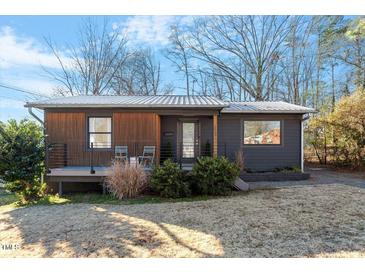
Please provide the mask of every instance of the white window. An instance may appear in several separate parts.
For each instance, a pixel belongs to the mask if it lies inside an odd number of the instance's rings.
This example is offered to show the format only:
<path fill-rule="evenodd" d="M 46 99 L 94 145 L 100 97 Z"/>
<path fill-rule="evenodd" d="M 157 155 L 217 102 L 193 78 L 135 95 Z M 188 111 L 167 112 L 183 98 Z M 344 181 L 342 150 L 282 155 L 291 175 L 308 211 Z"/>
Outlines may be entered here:
<path fill-rule="evenodd" d="M 88 144 L 90 149 L 92 144 L 94 148 L 111 148 L 111 117 L 89 117 L 88 120 Z"/>
<path fill-rule="evenodd" d="M 281 121 L 244 121 L 243 130 L 243 145 L 281 145 Z"/>

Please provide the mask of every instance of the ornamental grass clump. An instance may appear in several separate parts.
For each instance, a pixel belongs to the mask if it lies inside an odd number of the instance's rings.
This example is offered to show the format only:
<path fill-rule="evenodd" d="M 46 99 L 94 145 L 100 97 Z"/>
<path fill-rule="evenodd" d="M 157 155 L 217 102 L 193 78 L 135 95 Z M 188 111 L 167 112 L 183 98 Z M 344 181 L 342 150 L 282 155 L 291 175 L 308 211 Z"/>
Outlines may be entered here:
<path fill-rule="evenodd" d="M 106 179 L 106 186 L 109 192 L 119 199 L 129 198 L 133 198 L 139 195 L 147 186 L 147 176 L 142 165 L 138 164 L 134 164 L 132 165 L 128 162 L 114 161 L 112 167 L 112 171 L 110 175 Z"/>
<path fill-rule="evenodd" d="M 245 168 L 244 157 L 242 150 L 240 150 L 235 153 L 235 163 L 238 168 L 239 168 L 239 169 L 241 173 L 244 169 Z"/>

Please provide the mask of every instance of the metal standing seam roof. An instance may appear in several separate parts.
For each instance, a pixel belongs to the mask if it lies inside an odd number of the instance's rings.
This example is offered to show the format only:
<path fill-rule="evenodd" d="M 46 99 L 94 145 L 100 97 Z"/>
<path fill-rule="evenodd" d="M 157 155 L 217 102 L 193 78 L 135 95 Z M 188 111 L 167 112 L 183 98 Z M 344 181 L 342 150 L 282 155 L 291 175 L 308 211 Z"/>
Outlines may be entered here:
<path fill-rule="evenodd" d="M 149 107 L 154 108 L 167 108 L 171 107 L 176 108 L 210 108 L 221 109 L 221 113 L 309 113 L 316 112 L 314 109 L 301 106 L 280 101 L 244 102 L 225 102 L 215 97 L 207 96 L 195 96 L 173 95 L 161 95 L 157 96 L 80 96 L 60 97 L 34 102 L 27 102 L 25 107 L 33 107 L 41 109 L 50 108 L 81 108 L 85 107 L 90 108 L 145 108 Z"/>
<path fill-rule="evenodd" d="M 223 108 L 222 113 L 299 113 L 313 113 L 317 110 L 310 108 L 281 101 L 257 101 L 255 102 L 230 102 L 230 106 Z"/>
<path fill-rule="evenodd" d="M 166 108 L 170 107 L 189 108 L 222 108 L 228 106 L 229 104 L 215 97 L 205 96 L 191 96 L 169 95 L 162 95 L 158 96 L 80 96 L 60 97 L 34 102 L 27 102 L 25 107 L 33 107 L 42 109 L 46 108 L 83 107 L 93 108 L 102 107 L 141 108 L 147 107 Z"/>

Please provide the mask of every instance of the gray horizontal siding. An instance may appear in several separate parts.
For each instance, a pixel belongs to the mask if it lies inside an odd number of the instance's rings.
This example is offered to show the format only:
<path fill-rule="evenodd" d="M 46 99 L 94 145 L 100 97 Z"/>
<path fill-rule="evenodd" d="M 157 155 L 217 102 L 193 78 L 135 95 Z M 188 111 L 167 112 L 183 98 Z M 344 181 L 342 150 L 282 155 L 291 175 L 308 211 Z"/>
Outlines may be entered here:
<path fill-rule="evenodd" d="M 301 115 L 236 115 L 222 114 L 220 117 L 218 127 L 218 137 L 220 148 L 218 151 L 220 155 L 225 155 L 233 160 L 236 152 L 242 148 L 245 160 L 245 167 L 250 169 L 259 171 L 266 170 L 271 170 L 275 168 L 288 167 L 296 166 L 300 167 L 301 161 Z M 282 120 L 282 144 L 279 146 L 258 146 L 260 145 L 253 146 L 241 145 L 242 125 L 242 120 Z"/>

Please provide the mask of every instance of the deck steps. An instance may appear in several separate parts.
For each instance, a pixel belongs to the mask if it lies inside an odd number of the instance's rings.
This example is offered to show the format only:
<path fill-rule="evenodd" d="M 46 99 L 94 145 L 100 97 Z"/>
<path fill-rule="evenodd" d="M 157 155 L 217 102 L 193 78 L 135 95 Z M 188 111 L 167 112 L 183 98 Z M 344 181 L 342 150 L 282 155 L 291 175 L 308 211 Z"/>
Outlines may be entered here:
<path fill-rule="evenodd" d="M 239 177 L 237 177 L 234 182 L 234 184 L 233 184 L 236 189 L 240 191 L 249 191 L 249 184 L 245 182 Z"/>

